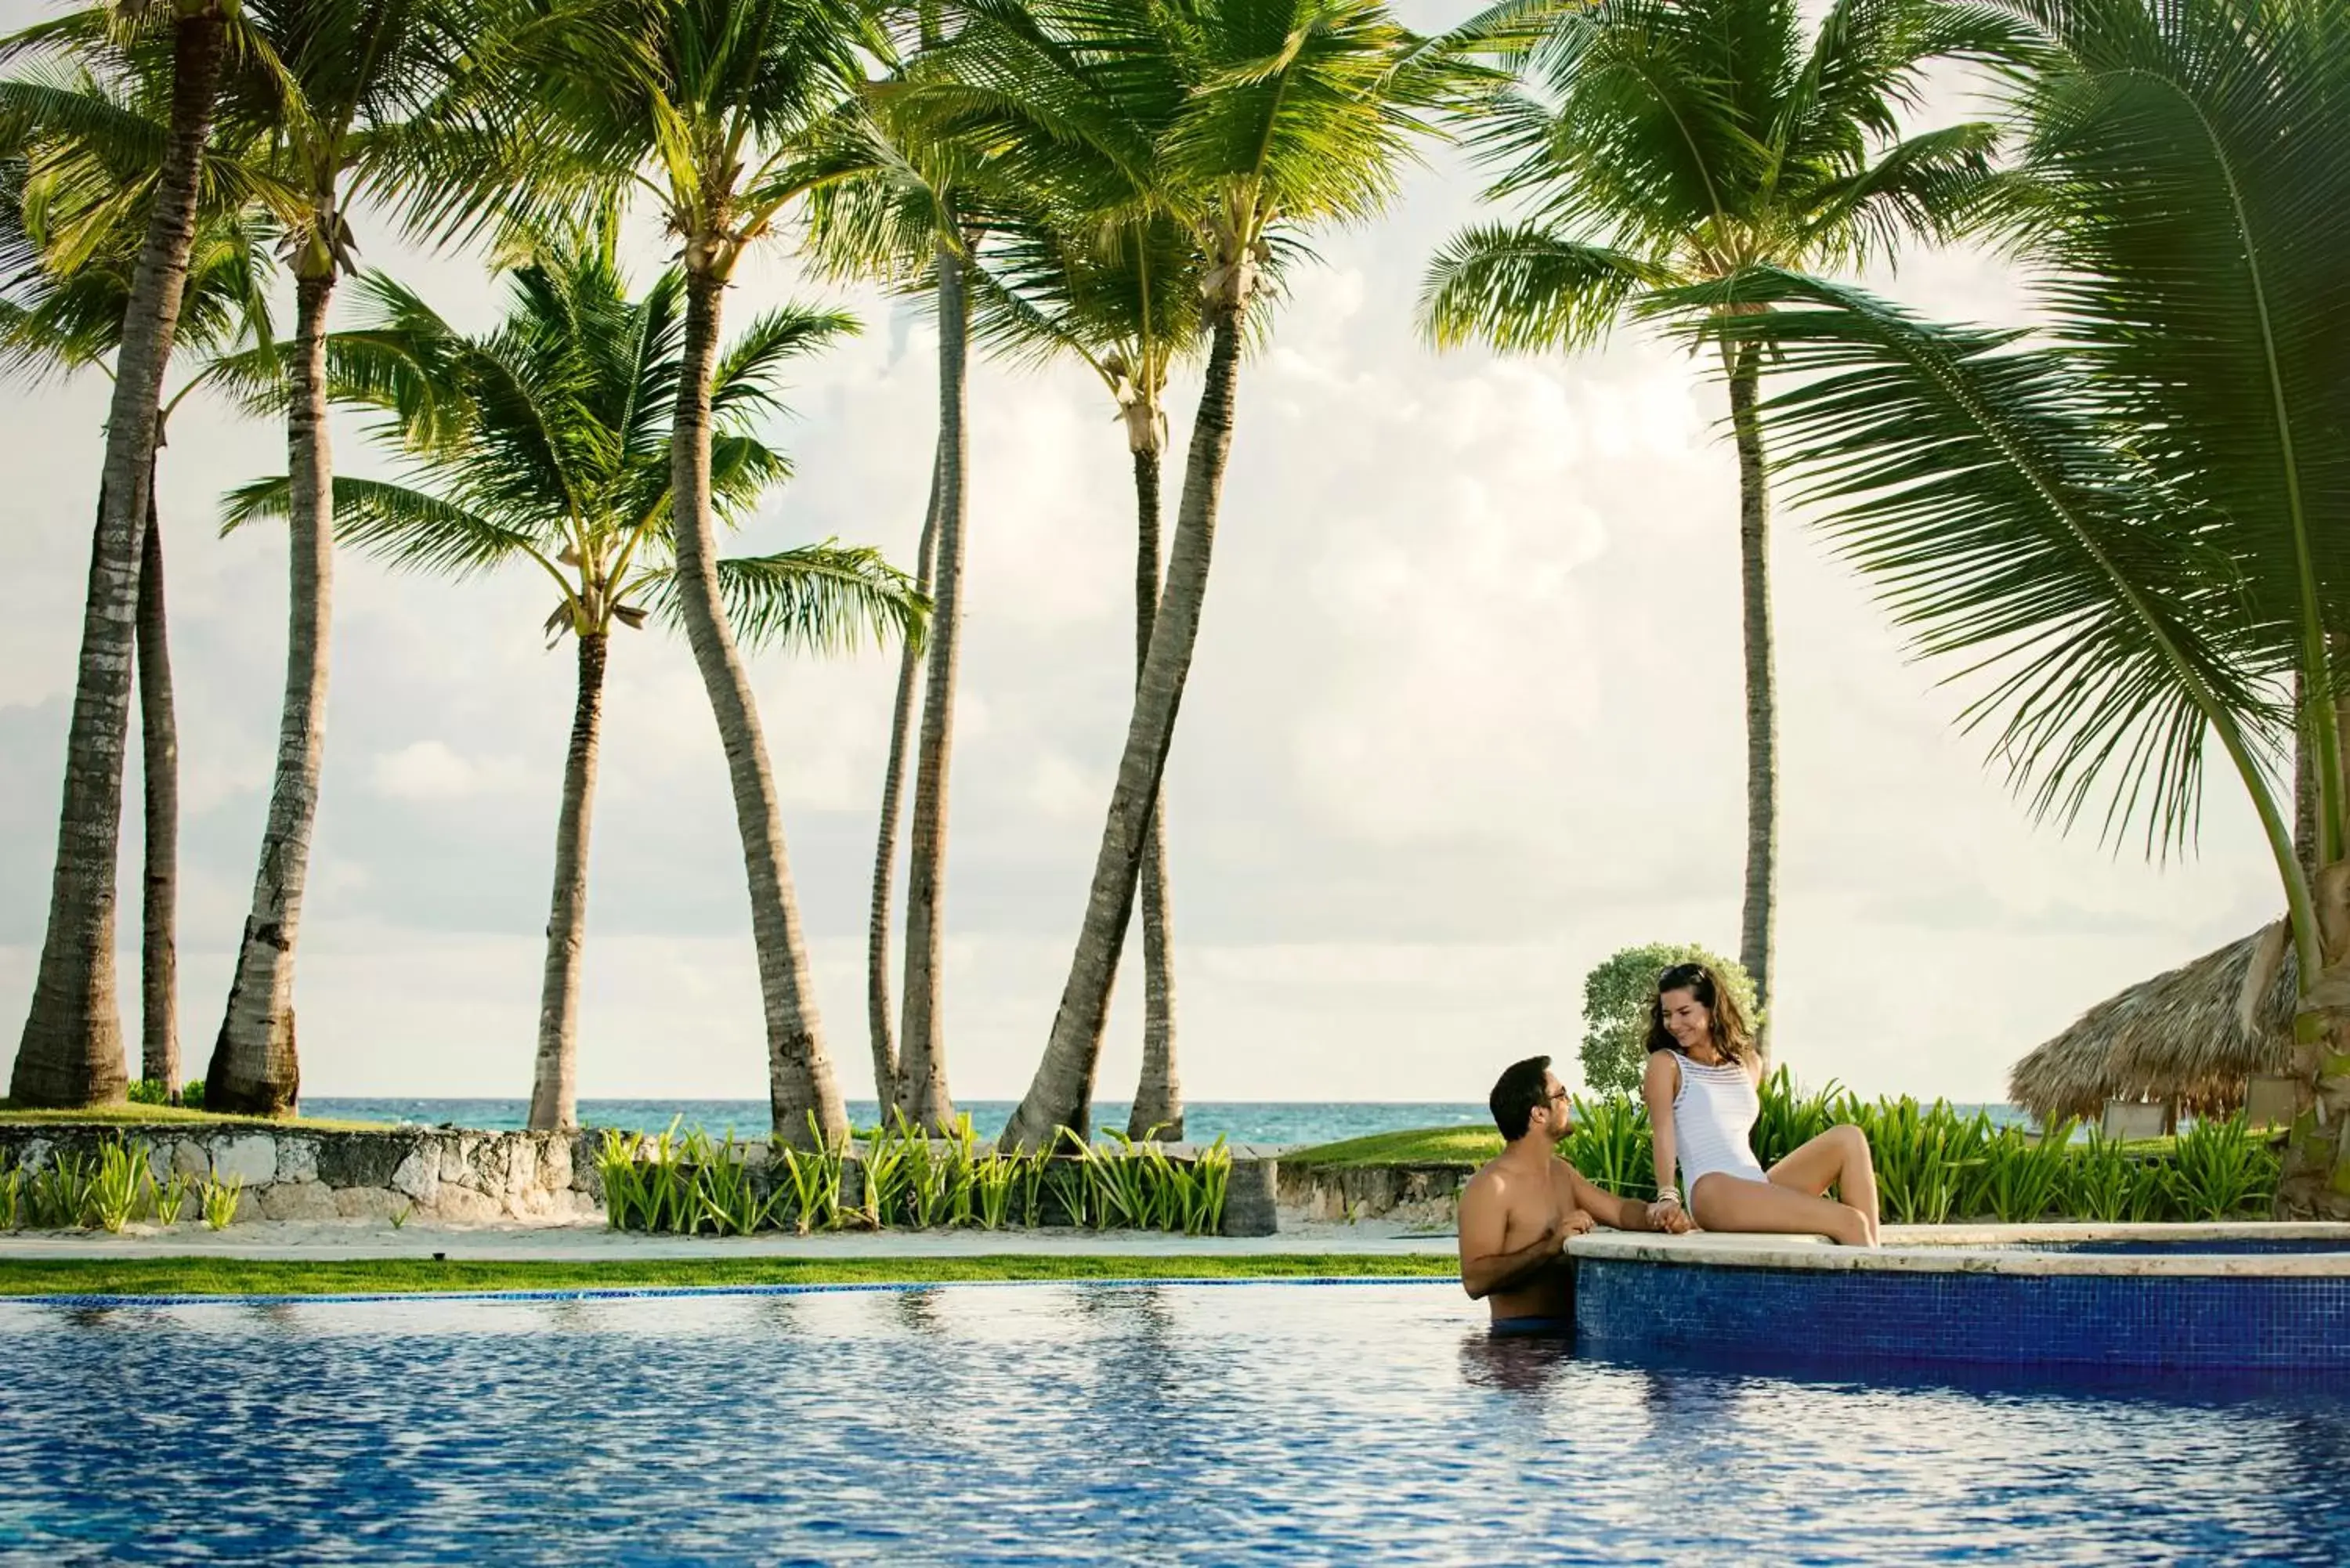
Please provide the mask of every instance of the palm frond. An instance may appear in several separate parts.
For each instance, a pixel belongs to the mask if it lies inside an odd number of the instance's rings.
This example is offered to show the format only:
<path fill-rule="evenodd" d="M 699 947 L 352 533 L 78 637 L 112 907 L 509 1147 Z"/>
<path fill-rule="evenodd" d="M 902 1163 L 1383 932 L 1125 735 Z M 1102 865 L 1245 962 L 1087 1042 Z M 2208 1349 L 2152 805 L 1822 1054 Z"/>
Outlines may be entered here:
<path fill-rule="evenodd" d="M 829 541 L 760 556 L 723 558 L 717 564 L 720 589 L 736 637 L 748 647 L 818 653 L 852 652 L 868 641 L 879 647 L 902 638 L 919 644 L 931 607 L 909 576 L 886 563 L 873 549 L 844 547 Z M 674 624 L 679 613 L 674 579 L 663 573 L 650 584 L 646 597 L 655 612 Z"/>
<path fill-rule="evenodd" d="M 359 548 L 397 568 L 454 577 L 469 576 L 518 556 L 539 556 L 538 543 L 528 535 L 421 491 L 399 484 L 338 475 L 332 483 L 337 543 Z M 223 535 L 259 521 L 283 521 L 288 514 L 290 486 L 286 475 L 275 475 L 237 487 L 224 499 Z"/>
<path fill-rule="evenodd" d="M 1575 350 L 1602 342 L 1621 312 L 1641 293 L 1673 282 L 1664 268 L 1637 254 L 1575 240 L 1534 224 L 1475 226 L 1454 237 L 1433 259 L 1418 309 L 1423 332 L 1440 348 L 1481 340 L 1506 351 Z"/>

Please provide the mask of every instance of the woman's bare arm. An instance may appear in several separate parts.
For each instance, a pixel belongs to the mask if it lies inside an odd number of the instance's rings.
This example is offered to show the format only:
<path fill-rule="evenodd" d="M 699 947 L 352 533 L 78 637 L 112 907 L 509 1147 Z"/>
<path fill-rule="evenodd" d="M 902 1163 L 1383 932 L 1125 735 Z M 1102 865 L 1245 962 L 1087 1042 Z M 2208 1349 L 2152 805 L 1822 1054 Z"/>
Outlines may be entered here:
<path fill-rule="evenodd" d="M 1654 1177 L 1660 1199 L 1669 1193 L 1676 1193 L 1677 1148 L 1675 1145 L 1672 1106 L 1679 1088 L 1679 1068 L 1669 1053 L 1660 1051 L 1650 1054 L 1644 1074 L 1642 1095 L 1648 1110 L 1651 1136 Z M 1678 1199 L 1680 1208 L 1688 1208 L 1685 1195 Z"/>

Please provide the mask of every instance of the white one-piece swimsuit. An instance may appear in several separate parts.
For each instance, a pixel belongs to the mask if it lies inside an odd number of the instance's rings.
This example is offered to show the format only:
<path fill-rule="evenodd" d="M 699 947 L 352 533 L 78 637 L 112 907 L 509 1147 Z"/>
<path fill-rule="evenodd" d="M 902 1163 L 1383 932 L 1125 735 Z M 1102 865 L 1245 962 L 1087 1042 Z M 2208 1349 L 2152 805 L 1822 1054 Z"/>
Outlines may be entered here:
<path fill-rule="evenodd" d="M 1768 1179 L 1752 1149 L 1751 1132 L 1759 1114 L 1759 1098 L 1754 1085 L 1743 1066 L 1732 1061 L 1708 1066 L 1675 1051 L 1680 1083 L 1672 1106 L 1674 1136 L 1684 1201 L 1692 1200 L 1697 1182 L 1707 1174 L 1721 1173 L 1756 1182 Z"/>

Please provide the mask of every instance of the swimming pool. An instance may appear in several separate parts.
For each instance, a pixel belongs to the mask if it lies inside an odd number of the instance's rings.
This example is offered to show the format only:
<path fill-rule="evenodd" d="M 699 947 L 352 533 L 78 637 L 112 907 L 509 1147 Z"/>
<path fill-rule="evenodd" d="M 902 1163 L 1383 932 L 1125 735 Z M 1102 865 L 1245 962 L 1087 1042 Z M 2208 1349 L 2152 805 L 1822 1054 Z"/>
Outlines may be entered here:
<path fill-rule="evenodd" d="M 2350 1529 L 2350 1387 L 2191 1381 L 2108 1387 L 1804 1378 L 1572 1357 L 1555 1345 L 1489 1340 L 1455 1286 L 1442 1283 L 994 1286 L 583 1300 L 474 1300 L 86 1309 L 0 1303 L 0 1553 L 14 1558 L 178 1561 L 261 1556 L 443 1562 L 697 1561 L 1458 1563 L 1760 1558 L 1807 1563 L 2001 1557 L 2029 1563 L 2228 1559 L 2332 1563 Z"/>

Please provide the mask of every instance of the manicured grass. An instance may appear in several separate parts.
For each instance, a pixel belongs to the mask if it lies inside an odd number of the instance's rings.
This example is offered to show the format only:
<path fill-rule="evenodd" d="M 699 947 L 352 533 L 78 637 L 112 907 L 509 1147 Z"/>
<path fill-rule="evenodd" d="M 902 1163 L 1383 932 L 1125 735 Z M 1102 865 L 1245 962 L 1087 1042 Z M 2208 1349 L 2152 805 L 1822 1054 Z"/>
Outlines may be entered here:
<path fill-rule="evenodd" d="M 1503 1144 L 1492 1127 L 1452 1127 L 1383 1133 L 1289 1151 L 1281 1157 L 1284 1166 L 1329 1167 L 1398 1165 L 1443 1165 L 1474 1168 L 1499 1155 Z"/>
<path fill-rule="evenodd" d="M 94 1124 L 128 1127 L 165 1126 L 175 1128 L 255 1127 L 294 1132 L 393 1131 L 392 1124 L 306 1118 L 275 1118 L 220 1114 L 168 1106 L 129 1104 L 74 1109 L 24 1108 L 0 1099 L 0 1125 Z"/>
<path fill-rule="evenodd" d="M 319 1261 L 187 1256 L 166 1258 L 0 1259 L 0 1296 L 104 1294 L 134 1296 L 344 1293 L 678 1286 L 862 1284 L 1107 1279 L 1448 1276 L 1456 1271 L 1453 1259 L 1442 1255 L 1302 1253 L 1232 1255 L 1051 1256 L 1025 1254 L 892 1259 L 671 1259 L 565 1261 L 388 1259 Z"/>

